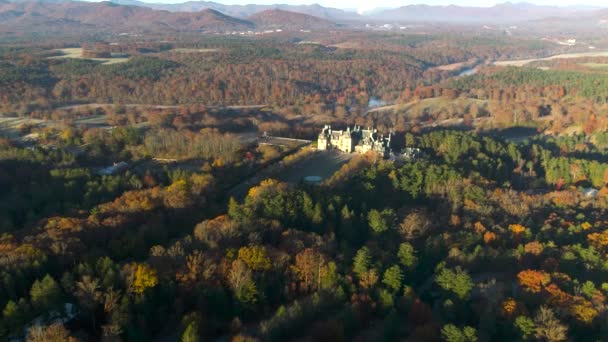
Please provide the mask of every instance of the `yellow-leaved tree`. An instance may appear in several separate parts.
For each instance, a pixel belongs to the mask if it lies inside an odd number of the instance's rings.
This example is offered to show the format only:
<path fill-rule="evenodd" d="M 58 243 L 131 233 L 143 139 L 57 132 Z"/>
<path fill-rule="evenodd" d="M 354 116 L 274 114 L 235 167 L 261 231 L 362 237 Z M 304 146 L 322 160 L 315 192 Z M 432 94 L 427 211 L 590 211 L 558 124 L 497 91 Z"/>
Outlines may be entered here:
<path fill-rule="evenodd" d="M 155 287 L 158 283 L 158 279 L 156 271 L 152 268 L 145 264 L 137 264 L 136 268 L 133 286 L 133 292 L 137 294 L 141 294 L 148 288 Z"/>

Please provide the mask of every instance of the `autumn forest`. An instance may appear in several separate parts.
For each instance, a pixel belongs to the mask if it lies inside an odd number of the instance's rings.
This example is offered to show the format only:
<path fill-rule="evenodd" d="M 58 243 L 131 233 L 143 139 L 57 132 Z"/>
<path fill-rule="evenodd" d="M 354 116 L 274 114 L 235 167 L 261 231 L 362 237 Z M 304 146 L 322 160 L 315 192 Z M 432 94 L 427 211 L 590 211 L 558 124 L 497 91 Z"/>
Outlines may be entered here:
<path fill-rule="evenodd" d="M 542 38 L 551 32 L 489 30 L 470 26 L 415 25 L 400 31 L 333 26 L 317 30 L 278 30 L 271 34 L 247 35 L 184 31 L 129 33 L 106 31 L 57 34 L 51 37 L 0 34 L 0 341 L 9 341 L 493 341 L 602 341 L 608 333 L 608 56 L 588 51 L 608 49 L 608 42 L 585 31 L 574 31 L 585 43 L 568 46 Z M 391 134 L 390 155 L 317 150 L 318 133 L 329 123 L 337 131 L 358 125 Z"/>

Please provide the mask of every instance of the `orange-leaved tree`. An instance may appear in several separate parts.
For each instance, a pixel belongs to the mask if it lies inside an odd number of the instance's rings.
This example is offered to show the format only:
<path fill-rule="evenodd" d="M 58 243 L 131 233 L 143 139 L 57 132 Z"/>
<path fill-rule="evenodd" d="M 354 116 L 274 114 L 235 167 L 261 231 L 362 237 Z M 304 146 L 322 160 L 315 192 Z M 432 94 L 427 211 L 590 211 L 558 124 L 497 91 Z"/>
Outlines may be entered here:
<path fill-rule="evenodd" d="M 549 283 L 551 279 L 549 274 L 542 271 L 532 270 L 528 269 L 520 272 L 517 277 L 520 285 L 528 292 L 534 293 L 538 293 Z"/>

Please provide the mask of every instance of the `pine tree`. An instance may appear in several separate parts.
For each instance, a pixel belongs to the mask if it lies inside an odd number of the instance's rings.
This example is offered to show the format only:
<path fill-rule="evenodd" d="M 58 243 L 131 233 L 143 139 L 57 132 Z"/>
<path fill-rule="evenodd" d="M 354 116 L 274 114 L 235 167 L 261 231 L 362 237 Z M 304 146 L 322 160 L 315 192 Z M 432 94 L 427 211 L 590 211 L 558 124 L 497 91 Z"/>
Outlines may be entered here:
<path fill-rule="evenodd" d="M 30 290 L 31 301 L 33 306 L 38 312 L 42 312 L 50 309 L 53 305 L 57 304 L 61 296 L 61 290 L 58 283 L 49 275 L 47 274 L 42 280 L 38 280 L 34 282 Z"/>
<path fill-rule="evenodd" d="M 366 247 L 361 247 L 356 254 L 353 261 L 353 269 L 354 273 L 360 277 L 370 269 L 371 263 L 371 257 L 369 249 Z"/>
<path fill-rule="evenodd" d="M 416 257 L 414 248 L 411 244 L 406 242 L 400 244 L 397 256 L 400 263 L 404 266 L 409 269 L 414 269 L 418 261 L 417 257 Z"/>
<path fill-rule="evenodd" d="M 198 342 L 199 340 L 199 330 L 198 325 L 196 321 L 193 321 L 188 324 L 181 337 L 181 341 L 184 342 Z"/>
<path fill-rule="evenodd" d="M 391 290 L 397 291 L 401 288 L 403 277 L 401 270 L 398 265 L 393 265 L 385 271 L 382 281 L 382 283 L 389 287 Z"/>

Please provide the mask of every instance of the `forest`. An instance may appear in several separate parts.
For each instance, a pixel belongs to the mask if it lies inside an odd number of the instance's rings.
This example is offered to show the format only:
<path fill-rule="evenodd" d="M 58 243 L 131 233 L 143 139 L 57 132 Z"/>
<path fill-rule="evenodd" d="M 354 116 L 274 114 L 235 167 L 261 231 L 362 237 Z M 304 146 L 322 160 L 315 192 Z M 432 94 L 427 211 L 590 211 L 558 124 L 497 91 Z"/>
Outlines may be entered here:
<path fill-rule="evenodd" d="M 10 189 L 3 198 L 3 208 L 19 209 L 16 203 L 38 203 L 38 207 L 24 207 L 3 217 L 4 227 L 30 226 L 24 230 L 5 230 L 2 241 L 3 336 L 18 333 L 23 325 L 51 310 L 61 313 L 66 302 L 78 306 L 79 316 L 67 324 L 74 332 L 50 325 L 44 334 L 71 334 L 76 338 L 122 338 L 138 340 L 159 336 L 195 336 L 213 339 L 229 336 L 237 340 L 278 340 L 311 334 L 316 339 L 391 339 L 407 337 L 417 340 L 444 339 L 448 341 L 492 340 L 497 338 L 565 340 L 568 336 L 602 336 L 606 279 L 602 254 L 606 200 L 602 195 L 592 200 L 578 190 L 586 184 L 603 188 L 608 165 L 594 160 L 595 152 L 561 156 L 578 142 L 559 139 L 516 144 L 473 133 L 446 130 L 405 136 L 408 146 L 424 149 L 424 158 L 401 164 L 366 157 L 363 163 L 353 158 L 322 188 L 291 185 L 270 179 L 250 189 L 245 199 L 222 198 L 222 169 L 239 168 L 238 158 L 197 172 L 176 171 L 99 177 L 82 168 L 87 163 L 65 151 L 33 152 L 4 143 L 2 184 Z M 137 131 L 118 129 L 95 143 L 108 150 L 146 145 Z M 24 163 L 39 174 L 23 175 Z"/>
<path fill-rule="evenodd" d="M 602 341 L 608 332 L 608 228 L 608 118 L 606 114 L 606 72 L 596 67 L 606 61 L 598 57 L 546 62 L 520 67 L 491 65 L 494 60 L 549 56 L 566 49 L 541 40 L 465 31 L 421 34 L 346 31 L 261 37 L 183 36 L 181 40 L 159 42 L 158 37 L 112 41 L 100 38 L 77 42 L 69 38 L 34 43 L 14 42 L 0 49 L 0 340 L 37 341 L 448 341 Z M 308 166 L 328 151 L 316 151 L 316 137 L 325 123 L 342 130 L 354 124 L 393 133 L 392 156 L 418 151 L 417 156 L 385 159 L 374 153 L 333 156 L 337 170 L 319 183 L 285 180 L 285 175 Z M 83 56 L 65 59 L 60 49 L 81 47 Z M 473 75 L 460 75 L 471 66 L 477 69 Z M 121 60 L 106 64 L 118 53 Z"/>

